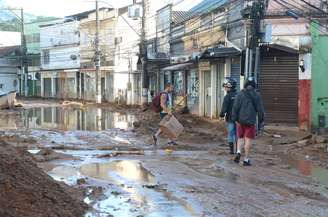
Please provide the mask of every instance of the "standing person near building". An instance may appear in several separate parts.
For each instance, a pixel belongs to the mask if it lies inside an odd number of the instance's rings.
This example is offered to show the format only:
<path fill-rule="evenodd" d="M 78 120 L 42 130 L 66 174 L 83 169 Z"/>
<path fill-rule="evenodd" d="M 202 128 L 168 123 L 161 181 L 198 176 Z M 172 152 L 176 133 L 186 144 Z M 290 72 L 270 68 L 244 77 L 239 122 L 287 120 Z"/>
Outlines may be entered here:
<path fill-rule="evenodd" d="M 159 98 L 159 112 L 160 118 L 161 120 L 168 115 L 172 116 L 173 105 L 172 92 L 173 94 L 174 86 L 170 83 L 169 83 L 165 85 L 165 87 L 164 91 L 158 94 L 153 100 L 153 104 L 157 104 L 156 102 L 154 103 L 154 101 L 157 101 L 158 96 Z M 162 130 L 161 129 L 157 129 L 159 130 L 152 136 L 154 144 L 155 145 L 157 145 L 158 136 L 162 133 Z M 175 141 L 171 138 L 170 137 L 168 144 L 169 145 L 176 145 Z"/>
<path fill-rule="evenodd" d="M 237 153 L 234 161 L 239 164 L 241 156 L 241 147 L 244 142 L 245 146 L 245 155 L 243 163 L 244 166 L 251 166 L 249 155 L 252 143 L 252 140 L 254 140 L 256 135 L 256 130 L 257 114 L 259 123 L 263 126 L 264 120 L 264 110 L 262 100 L 260 96 L 256 91 L 256 83 L 253 77 L 249 77 L 246 82 L 243 89 L 237 96 L 234 103 L 232 111 L 232 121 L 236 122 L 237 126 L 237 135 L 238 139 L 237 146 Z"/>
<path fill-rule="evenodd" d="M 229 145 L 230 150 L 230 154 L 234 154 L 236 143 L 237 142 L 236 137 L 236 126 L 234 121 L 232 121 L 232 117 L 231 119 L 233 104 L 237 94 L 236 85 L 237 87 L 237 82 L 235 79 L 231 78 L 226 78 L 222 86 L 223 86 L 226 92 L 226 96 L 224 98 L 220 114 L 220 118 L 225 118 L 227 133 L 227 141 Z"/>

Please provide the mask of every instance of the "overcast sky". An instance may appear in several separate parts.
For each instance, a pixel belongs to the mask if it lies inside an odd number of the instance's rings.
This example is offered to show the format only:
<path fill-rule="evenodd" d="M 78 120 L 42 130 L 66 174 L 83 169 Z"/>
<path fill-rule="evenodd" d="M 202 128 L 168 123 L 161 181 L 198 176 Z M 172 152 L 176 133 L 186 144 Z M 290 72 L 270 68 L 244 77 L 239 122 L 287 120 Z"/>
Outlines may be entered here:
<path fill-rule="evenodd" d="M 19 7 L 23 7 L 26 12 L 36 15 L 62 17 L 73 14 L 93 9 L 95 8 L 94 0 L 1 0 L 8 6 Z M 175 2 L 182 2 L 176 6 L 175 10 L 186 10 L 193 6 L 202 0 L 172 0 Z M 132 4 L 133 0 L 100 0 L 107 2 L 115 7 L 121 7 L 130 4 Z M 100 7 L 108 6 L 108 4 L 100 3 Z"/>

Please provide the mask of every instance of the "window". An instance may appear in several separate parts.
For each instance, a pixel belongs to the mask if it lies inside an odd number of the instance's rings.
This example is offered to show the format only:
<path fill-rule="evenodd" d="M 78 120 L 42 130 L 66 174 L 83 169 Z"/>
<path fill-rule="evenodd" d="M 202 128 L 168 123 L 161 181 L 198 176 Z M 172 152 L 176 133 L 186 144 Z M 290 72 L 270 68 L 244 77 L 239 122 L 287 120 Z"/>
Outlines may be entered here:
<path fill-rule="evenodd" d="M 115 45 L 117 45 L 121 43 L 122 43 L 122 37 L 115 37 Z"/>
<path fill-rule="evenodd" d="M 33 42 L 35 43 L 40 42 L 40 34 L 39 33 L 35 33 L 34 35 L 33 33 Z"/>
<path fill-rule="evenodd" d="M 25 35 L 26 44 L 27 43 L 32 43 L 33 42 L 33 38 L 32 35 Z"/>
<path fill-rule="evenodd" d="M 178 56 L 184 54 L 184 44 L 185 43 L 182 42 L 178 43 L 172 44 L 170 48 L 171 48 L 172 57 L 173 56 Z"/>
<path fill-rule="evenodd" d="M 204 29 L 205 29 L 209 28 L 212 24 L 212 16 L 210 13 L 209 15 L 203 16 L 201 19 L 201 30 Z"/>
<path fill-rule="evenodd" d="M 133 6 L 129 6 L 128 11 L 128 16 L 131 18 L 135 19 L 139 17 L 141 17 L 142 12 L 141 9 L 141 5 L 131 5 Z"/>
<path fill-rule="evenodd" d="M 32 55 L 28 57 L 28 66 L 40 66 L 40 55 Z"/>
<path fill-rule="evenodd" d="M 4 84 L 0 83 L 0 89 L 3 89 L 4 88 Z"/>
<path fill-rule="evenodd" d="M 39 33 L 35 33 L 33 34 L 25 35 L 26 43 L 36 43 L 40 42 L 40 35 Z"/>
<path fill-rule="evenodd" d="M 135 8 L 134 13 L 134 17 L 140 17 L 140 8 Z"/>
<path fill-rule="evenodd" d="M 226 22 L 227 16 L 225 13 L 225 8 L 219 8 L 218 10 L 214 12 L 214 19 L 213 19 L 215 24 L 222 24 Z"/>
<path fill-rule="evenodd" d="M 42 51 L 43 55 L 43 64 L 49 64 L 50 61 L 50 57 L 49 50 L 44 50 Z"/>
<path fill-rule="evenodd" d="M 198 40 L 197 39 L 193 39 L 192 41 L 193 45 L 193 49 L 198 49 Z"/>

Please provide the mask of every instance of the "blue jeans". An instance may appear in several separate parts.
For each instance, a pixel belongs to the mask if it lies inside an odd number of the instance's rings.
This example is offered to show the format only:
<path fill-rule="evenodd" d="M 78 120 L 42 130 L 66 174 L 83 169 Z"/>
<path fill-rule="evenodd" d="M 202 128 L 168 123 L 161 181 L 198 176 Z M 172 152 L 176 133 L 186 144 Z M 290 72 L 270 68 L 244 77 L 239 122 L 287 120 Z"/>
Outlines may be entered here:
<path fill-rule="evenodd" d="M 231 122 L 226 122 L 227 136 L 228 143 L 235 143 L 236 141 L 236 127 L 235 123 Z"/>

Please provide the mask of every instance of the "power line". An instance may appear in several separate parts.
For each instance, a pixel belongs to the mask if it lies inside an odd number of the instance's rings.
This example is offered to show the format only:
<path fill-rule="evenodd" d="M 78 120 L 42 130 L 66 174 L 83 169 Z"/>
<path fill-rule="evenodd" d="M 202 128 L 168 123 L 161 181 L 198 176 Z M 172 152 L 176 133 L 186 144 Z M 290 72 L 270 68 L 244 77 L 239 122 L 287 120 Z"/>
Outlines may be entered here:
<path fill-rule="evenodd" d="M 192 29 L 184 34 L 183 37 L 188 36 L 190 33 L 195 34 L 195 31 L 200 29 L 218 19 L 226 15 L 232 11 L 234 9 L 242 3 L 240 1 L 240 3 L 235 5 L 223 14 L 219 16 L 215 17 L 207 22 L 197 27 Z M 125 47 L 120 49 L 120 50 L 116 48 L 116 47 L 112 49 L 108 49 L 108 52 L 110 52 L 112 51 L 116 53 L 120 53 L 123 51 L 132 49 L 136 46 L 135 45 L 131 45 L 131 47 Z M 215 28 L 220 26 L 227 25 L 237 22 L 241 21 L 239 20 L 238 20 L 228 23 L 228 22 L 220 24 L 221 25 L 214 25 L 208 28 Z M 157 48 L 160 46 L 170 43 L 170 41 L 162 43 L 156 45 L 156 49 Z M 61 52 L 64 54 L 66 54 L 66 52 Z M 68 54 L 71 54 L 71 52 L 68 52 Z M 107 50 L 107 49 L 105 49 L 105 53 Z M 165 35 L 168 36 L 169 34 Z M 40 57 L 43 58 L 43 56 Z M 164 37 L 166 36 L 161 36 Z M 94 50 L 90 51 L 91 52 Z M 237 2 L 236 0 L 235 2 Z M 57 53 L 58 55 L 58 52 Z"/>
<path fill-rule="evenodd" d="M 319 8 L 316 6 L 312 4 L 309 4 L 311 3 L 304 1 L 306 0 L 301 0 L 302 2 L 311 7 L 327 15 L 328 15 L 328 13 L 320 8 Z"/>
<path fill-rule="evenodd" d="M 282 6 L 289 10 L 293 10 L 294 9 L 289 7 L 285 4 L 287 4 L 298 9 L 300 9 L 297 5 L 293 5 L 288 2 L 287 2 L 284 0 L 273 0 Z M 324 26 L 315 20 L 310 17 L 308 17 L 304 14 L 300 14 L 304 17 L 315 23 L 324 28 L 328 28 L 325 26 Z M 324 33 L 327 33 L 323 31 L 323 30 L 316 27 L 313 28 L 315 28 L 322 33 L 326 34 Z"/>

